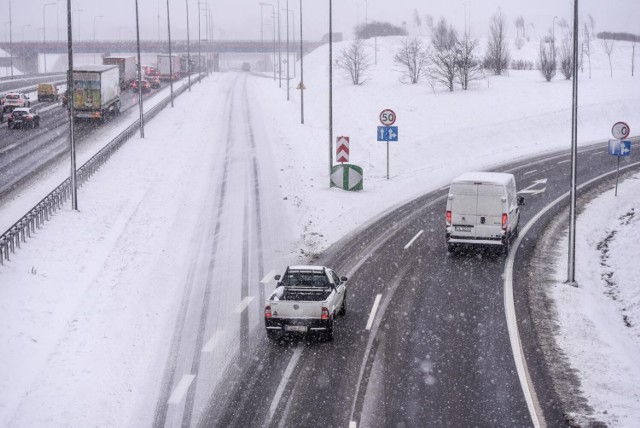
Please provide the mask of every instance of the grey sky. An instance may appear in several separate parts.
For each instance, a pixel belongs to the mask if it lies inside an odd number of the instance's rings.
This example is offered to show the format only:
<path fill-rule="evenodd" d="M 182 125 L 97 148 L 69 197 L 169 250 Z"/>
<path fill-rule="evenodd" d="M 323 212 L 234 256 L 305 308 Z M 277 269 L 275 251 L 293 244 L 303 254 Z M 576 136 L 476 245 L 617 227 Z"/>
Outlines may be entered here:
<path fill-rule="evenodd" d="M 501 6 L 506 17 L 510 32 L 515 33 L 514 21 L 520 14 L 524 17 L 528 31 L 534 31 L 539 35 L 550 30 L 555 15 L 570 22 L 573 5 L 571 0 L 431 0 L 333 0 L 333 15 L 334 31 L 343 32 L 347 38 L 352 36 L 354 25 L 366 19 L 381 20 L 401 25 L 404 20 L 410 27 L 414 25 L 414 9 L 422 19 L 428 14 L 437 19 L 442 15 L 460 31 L 465 27 L 465 10 L 474 36 L 484 36 L 487 32 L 490 16 Z M 97 39 L 131 39 L 135 37 L 135 0 L 72 0 L 72 9 L 83 9 L 74 14 L 74 38 L 93 39 L 94 23 Z M 65 39 L 66 0 L 12 0 L 13 39 L 19 41 L 23 34 L 26 40 L 42 39 L 43 5 L 51 2 L 58 6 L 47 6 L 45 16 L 48 40 Z M 277 4 L 277 0 L 207 0 L 212 12 L 216 38 L 261 39 L 260 1 Z M 640 7 L 637 0 L 579 0 L 581 15 L 591 14 L 596 21 L 596 31 L 624 31 L 640 34 Z M 145 39 L 167 38 L 166 0 L 139 0 L 141 20 L 141 37 Z M 303 0 L 304 39 L 318 39 L 328 31 L 328 0 Z M 186 0 L 169 0 L 172 26 L 172 39 L 186 39 Z M 197 39 L 197 0 L 189 0 L 191 39 Z M 270 40 L 273 34 L 270 18 L 271 7 L 263 7 L 265 39 Z M 8 0 L 0 0 L 0 23 L 9 22 Z M 289 0 L 289 8 L 295 11 L 296 31 L 299 32 L 298 19 L 299 0 Z M 283 10 L 281 21 L 283 38 L 285 33 L 285 19 Z M 280 9 L 286 8 L 287 0 L 280 0 Z M 8 24 L 2 38 L 8 33 Z M 56 11 L 60 12 L 56 24 Z"/>

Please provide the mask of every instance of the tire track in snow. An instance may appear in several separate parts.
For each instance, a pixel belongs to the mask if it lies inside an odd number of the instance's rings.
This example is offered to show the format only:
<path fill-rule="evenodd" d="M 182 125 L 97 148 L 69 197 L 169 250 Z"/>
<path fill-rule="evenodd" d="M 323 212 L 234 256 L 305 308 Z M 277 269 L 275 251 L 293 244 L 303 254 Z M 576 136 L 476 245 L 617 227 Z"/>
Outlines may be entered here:
<path fill-rule="evenodd" d="M 186 280 L 186 283 L 178 319 L 173 334 L 170 355 L 162 384 L 163 388 L 157 403 L 153 427 L 164 427 L 166 422 L 168 407 L 168 400 L 174 386 L 179 356 L 182 345 L 182 339 L 190 303 L 194 280 L 197 268 L 197 258 L 192 261 Z M 229 160 L 230 144 L 229 138 L 227 138 L 227 145 L 225 149 L 225 157 L 218 199 L 219 205 L 216 217 L 216 237 L 218 234 L 226 187 Z M 202 315 L 206 321 L 206 313 L 208 308 L 207 299 L 202 299 L 201 319 L 196 344 L 194 358 L 199 363 L 200 351 L 203 340 Z M 225 98 L 225 103 L 231 119 L 233 101 L 232 97 L 235 80 L 227 92 Z M 189 390 L 185 406 L 185 415 L 187 415 L 187 407 L 190 415 L 193 404 L 193 393 L 197 377 Z M 210 276 L 215 262 L 215 256 L 217 239 L 215 239 L 208 271 Z M 205 296 L 210 296 L 211 281 L 207 280 L 205 287 Z M 197 369 L 191 374 L 197 374 Z"/>

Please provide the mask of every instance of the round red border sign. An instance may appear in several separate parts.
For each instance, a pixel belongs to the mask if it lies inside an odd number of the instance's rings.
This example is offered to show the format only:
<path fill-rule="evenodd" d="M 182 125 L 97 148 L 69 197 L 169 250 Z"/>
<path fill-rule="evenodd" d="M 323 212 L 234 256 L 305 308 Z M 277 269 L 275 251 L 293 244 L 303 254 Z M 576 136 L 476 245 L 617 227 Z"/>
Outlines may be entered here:
<path fill-rule="evenodd" d="M 613 125 L 612 130 L 613 137 L 619 140 L 621 140 L 627 138 L 630 132 L 630 129 L 628 125 L 624 122 L 618 122 Z"/>
<path fill-rule="evenodd" d="M 393 110 L 389 109 L 385 109 L 380 113 L 379 118 L 380 122 L 385 126 L 390 126 L 394 124 L 397 118 L 395 113 Z"/>

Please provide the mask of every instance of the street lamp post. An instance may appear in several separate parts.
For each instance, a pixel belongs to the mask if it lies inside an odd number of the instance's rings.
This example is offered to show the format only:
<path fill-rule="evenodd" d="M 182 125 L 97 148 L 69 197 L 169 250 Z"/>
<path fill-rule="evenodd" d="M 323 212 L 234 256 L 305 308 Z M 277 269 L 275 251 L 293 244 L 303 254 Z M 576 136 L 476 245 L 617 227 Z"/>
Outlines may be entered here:
<path fill-rule="evenodd" d="M 93 29 L 94 43 L 93 62 L 95 65 L 96 47 L 96 19 L 100 18 L 104 18 L 103 17 L 102 15 L 98 16 L 94 16 L 93 23 Z"/>
<path fill-rule="evenodd" d="M 191 68 L 190 47 L 189 14 L 189 0 L 185 0 L 186 6 L 187 29 L 187 63 L 186 68 L 188 76 L 188 85 L 189 93 L 191 90 Z"/>
<path fill-rule="evenodd" d="M 300 30 L 300 67 L 301 71 L 300 88 L 301 112 L 301 124 L 304 124 L 304 78 L 303 55 L 303 23 L 302 0 L 299 0 L 299 8 Z"/>
<path fill-rule="evenodd" d="M 68 40 L 67 44 L 68 52 L 67 92 L 69 119 L 69 137 L 70 159 L 70 185 L 72 204 L 72 209 L 78 211 L 77 191 L 76 168 L 76 149 L 75 144 L 74 121 L 73 85 L 73 53 L 72 30 L 72 23 L 71 0 L 67 0 L 67 26 Z"/>
<path fill-rule="evenodd" d="M 289 12 L 288 4 L 289 0 L 286 0 L 286 9 L 281 9 L 287 12 L 286 19 L 287 24 L 286 25 L 286 48 L 287 52 L 286 53 L 287 57 L 286 62 L 287 60 L 287 76 L 286 74 L 287 82 L 287 101 L 291 100 L 290 99 L 290 60 L 289 37 L 289 17 L 288 10 Z"/>
<path fill-rule="evenodd" d="M 275 7 L 273 4 L 267 3 L 258 3 L 262 6 L 270 6 L 272 9 L 272 15 L 273 37 L 273 78 L 275 82 L 276 76 L 276 70 L 275 66 L 276 62 L 276 46 L 275 27 L 276 29 L 275 22 Z"/>
<path fill-rule="evenodd" d="M 333 75 L 332 39 L 333 41 L 332 24 L 332 0 L 329 0 L 329 178 L 331 175 L 333 163 L 333 113 L 332 109 L 333 105 L 333 89 L 332 85 Z"/>
<path fill-rule="evenodd" d="M 278 11 L 277 15 L 278 23 L 278 68 L 279 84 L 279 88 L 283 87 L 282 86 L 282 77 L 281 56 L 281 41 L 280 20 L 280 11 L 279 0 L 277 2 L 277 7 Z"/>
<path fill-rule="evenodd" d="M 140 47 L 139 19 L 138 0 L 135 0 L 136 14 L 136 28 L 137 50 L 137 68 L 138 90 L 138 95 L 140 131 L 140 137 L 144 139 L 144 120 L 143 107 L 142 86 L 141 82 L 142 78 L 141 58 Z"/>
<path fill-rule="evenodd" d="M 201 54 L 201 14 L 200 1 L 198 1 L 198 55 L 198 70 L 199 78 L 198 82 L 201 83 L 202 81 L 201 71 L 202 67 Z"/>
<path fill-rule="evenodd" d="M 12 21 L 11 4 L 11 0 L 9 0 L 9 33 L 10 53 L 10 62 L 11 72 L 11 76 L 12 78 L 14 74 L 13 69 L 13 59 L 12 38 Z"/>
<path fill-rule="evenodd" d="M 171 45 L 170 22 L 170 17 L 169 0 L 167 0 L 166 6 L 167 8 L 167 15 L 168 37 L 169 63 L 170 79 L 169 77 L 170 85 L 170 89 L 171 107 L 174 108 L 173 81 L 173 64 L 171 50 Z"/>
<path fill-rule="evenodd" d="M 47 3 L 43 5 L 43 36 L 44 52 L 43 57 L 44 55 L 44 72 L 46 75 L 47 71 L 47 64 L 46 60 L 47 56 L 46 47 L 46 33 L 45 14 L 45 10 L 47 6 L 52 6 L 57 4 L 55 3 Z"/>

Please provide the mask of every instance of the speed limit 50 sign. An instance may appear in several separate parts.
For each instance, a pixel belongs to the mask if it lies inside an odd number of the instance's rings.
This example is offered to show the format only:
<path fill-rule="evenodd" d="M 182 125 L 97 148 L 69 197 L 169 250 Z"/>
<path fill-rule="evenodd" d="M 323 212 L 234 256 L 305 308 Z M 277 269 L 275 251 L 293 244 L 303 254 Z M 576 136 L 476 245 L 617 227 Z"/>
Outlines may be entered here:
<path fill-rule="evenodd" d="M 380 113 L 379 118 L 380 122 L 385 126 L 390 126 L 394 124 L 396 120 L 396 115 L 394 111 L 390 109 L 385 109 Z"/>

